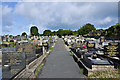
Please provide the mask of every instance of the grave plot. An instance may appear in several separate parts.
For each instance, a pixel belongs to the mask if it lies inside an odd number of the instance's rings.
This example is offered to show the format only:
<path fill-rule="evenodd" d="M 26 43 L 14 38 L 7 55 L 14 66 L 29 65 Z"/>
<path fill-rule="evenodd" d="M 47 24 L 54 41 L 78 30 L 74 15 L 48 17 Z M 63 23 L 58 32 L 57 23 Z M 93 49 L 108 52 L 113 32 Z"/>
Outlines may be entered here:
<path fill-rule="evenodd" d="M 83 40 L 82 39 L 80 40 L 81 44 L 80 42 L 81 45 L 77 47 L 76 45 L 76 47 L 72 47 L 71 49 L 77 57 L 77 62 L 80 60 L 81 65 L 83 65 L 85 72 L 84 73 L 88 75 L 94 72 L 101 71 L 110 70 L 114 70 L 114 67 L 113 62 L 105 59 L 100 56 L 97 55 L 98 51 L 98 48 L 97 48 L 99 45 L 99 43 L 93 39 L 89 39 L 85 38 L 87 39 Z M 100 51 L 103 52 L 103 50 Z M 76 59 L 75 60 L 76 62 Z"/>
<path fill-rule="evenodd" d="M 24 44 L 24 51 L 26 59 L 26 64 L 28 64 L 34 60 L 35 58 L 36 60 L 35 47 L 33 44 Z"/>
<path fill-rule="evenodd" d="M 25 68 L 25 54 L 20 52 L 3 52 L 2 55 L 2 77 L 5 78 L 13 78 L 15 76 L 21 71 Z"/>
<path fill-rule="evenodd" d="M 89 68 L 93 70 L 103 70 L 107 69 L 105 70 L 113 68 L 114 70 L 113 62 L 111 61 L 106 60 L 102 58 L 97 55 L 97 51 L 95 47 L 95 44 L 97 44 L 93 41 L 89 41 L 88 43 L 87 41 L 87 46 L 88 52 L 84 53 L 83 61 L 85 65 Z"/>

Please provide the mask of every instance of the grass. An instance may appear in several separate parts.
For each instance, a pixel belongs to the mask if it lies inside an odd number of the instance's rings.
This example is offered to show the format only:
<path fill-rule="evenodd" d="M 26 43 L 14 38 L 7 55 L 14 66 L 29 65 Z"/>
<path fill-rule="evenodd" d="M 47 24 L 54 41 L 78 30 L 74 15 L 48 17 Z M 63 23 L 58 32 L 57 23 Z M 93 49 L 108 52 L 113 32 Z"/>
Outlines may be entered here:
<path fill-rule="evenodd" d="M 73 52 L 70 51 L 70 56 L 73 56 L 74 55 Z"/>
<path fill-rule="evenodd" d="M 53 42 L 56 43 L 56 41 Z"/>
<path fill-rule="evenodd" d="M 35 74 L 38 75 L 38 73 L 40 73 L 43 66 L 44 66 L 43 62 L 37 70 Z"/>
<path fill-rule="evenodd" d="M 48 52 L 46 56 L 50 55 L 49 54 Z"/>
<path fill-rule="evenodd" d="M 50 36 L 49 40 L 51 41 L 52 39 Z"/>
<path fill-rule="evenodd" d="M 15 42 L 8 42 L 9 44 L 13 44 Z"/>
<path fill-rule="evenodd" d="M 30 40 L 28 41 L 29 43 L 33 41 L 34 40 Z"/>
<path fill-rule="evenodd" d="M 4 42 L 1 44 L 9 44 L 9 42 Z"/>
<path fill-rule="evenodd" d="M 61 41 L 65 44 L 64 40 Z"/>
<path fill-rule="evenodd" d="M 89 75 L 88 74 L 88 78 L 117 78 L 115 79 L 119 78 L 119 74 L 118 71 L 111 70 L 107 70 L 105 71 L 101 71 L 93 72 L 93 74 Z"/>
<path fill-rule="evenodd" d="M 83 74 L 84 71 L 81 67 L 80 69 Z"/>
<path fill-rule="evenodd" d="M 120 74 L 120 66 L 119 67 L 118 65 L 117 70 Z"/>
<path fill-rule="evenodd" d="M 49 50 L 53 50 L 53 47 L 50 47 Z"/>
<path fill-rule="evenodd" d="M 13 47 L 16 48 L 16 46 Z"/>

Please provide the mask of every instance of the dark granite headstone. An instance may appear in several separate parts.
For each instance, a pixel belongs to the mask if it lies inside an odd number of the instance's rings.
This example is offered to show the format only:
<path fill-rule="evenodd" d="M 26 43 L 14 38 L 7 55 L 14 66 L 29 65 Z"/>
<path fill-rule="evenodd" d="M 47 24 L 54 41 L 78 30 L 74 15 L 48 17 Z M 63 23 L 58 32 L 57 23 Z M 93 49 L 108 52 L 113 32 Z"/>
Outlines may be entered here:
<path fill-rule="evenodd" d="M 43 46 L 46 48 L 44 49 L 48 51 L 49 48 L 48 43 L 43 43 Z"/>
<path fill-rule="evenodd" d="M 38 56 L 38 57 L 42 55 L 43 54 L 43 50 L 42 46 L 36 45 L 35 48 L 36 52 L 36 56 Z"/>
<path fill-rule="evenodd" d="M 112 42 L 110 43 L 108 44 L 110 45 L 104 46 L 104 54 L 109 56 L 110 57 L 115 57 L 119 54 L 120 50 L 120 44 L 116 42 Z"/>
<path fill-rule="evenodd" d="M 23 48 L 24 46 L 24 52 L 26 56 L 26 64 L 28 64 L 36 58 L 35 50 L 35 46 L 32 44 L 24 44 Z"/>
<path fill-rule="evenodd" d="M 16 52 L 3 52 L 2 55 L 2 77 L 5 78 L 12 78 L 13 77 L 25 68 L 25 54 L 24 53 Z"/>
<path fill-rule="evenodd" d="M 91 42 L 92 43 L 88 42 L 87 43 L 87 49 L 95 49 L 95 43 Z"/>

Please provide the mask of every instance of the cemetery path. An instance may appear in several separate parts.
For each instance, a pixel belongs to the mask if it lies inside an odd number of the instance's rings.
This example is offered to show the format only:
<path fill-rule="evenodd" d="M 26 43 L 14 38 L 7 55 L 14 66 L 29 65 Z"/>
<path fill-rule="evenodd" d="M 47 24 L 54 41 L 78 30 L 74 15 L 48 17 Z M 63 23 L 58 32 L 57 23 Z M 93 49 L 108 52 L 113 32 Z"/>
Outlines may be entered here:
<path fill-rule="evenodd" d="M 62 41 L 63 40 L 59 38 L 53 50 L 50 54 L 46 60 L 45 66 L 43 68 L 41 74 L 37 77 L 40 78 L 83 78 L 85 77 L 80 70 L 80 69 L 77 64 L 78 63 L 75 63 L 74 59 L 71 57 L 64 44 Z"/>

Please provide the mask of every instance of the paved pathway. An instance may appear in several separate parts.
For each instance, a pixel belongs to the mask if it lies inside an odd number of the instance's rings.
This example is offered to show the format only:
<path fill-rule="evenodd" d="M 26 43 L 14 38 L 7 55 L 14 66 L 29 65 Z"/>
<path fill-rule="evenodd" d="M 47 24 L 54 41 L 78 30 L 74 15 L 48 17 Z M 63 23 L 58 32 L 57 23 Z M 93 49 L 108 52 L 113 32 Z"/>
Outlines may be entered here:
<path fill-rule="evenodd" d="M 83 78 L 85 77 L 81 72 L 78 66 L 73 59 L 69 54 L 69 52 L 67 51 L 65 46 L 63 42 L 62 43 L 62 39 L 58 39 L 58 40 L 53 50 L 47 58 L 45 65 L 43 68 L 41 74 L 37 77 L 40 78 Z"/>

